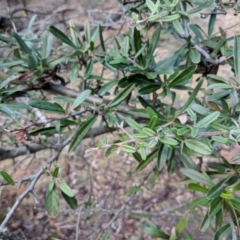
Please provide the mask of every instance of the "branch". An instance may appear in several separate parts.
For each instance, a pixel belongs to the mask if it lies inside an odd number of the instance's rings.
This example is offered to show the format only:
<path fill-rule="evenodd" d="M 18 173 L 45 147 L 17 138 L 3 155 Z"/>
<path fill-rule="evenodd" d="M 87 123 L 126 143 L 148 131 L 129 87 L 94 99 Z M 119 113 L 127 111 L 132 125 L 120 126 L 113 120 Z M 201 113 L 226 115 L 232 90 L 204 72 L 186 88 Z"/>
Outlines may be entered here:
<path fill-rule="evenodd" d="M 4 230 L 6 227 L 7 223 L 8 223 L 18 207 L 22 201 L 29 193 L 34 191 L 34 187 L 36 183 L 43 173 L 42 167 L 35 175 L 31 176 L 32 178 L 32 180 L 30 184 L 27 188 L 17 199 L 15 203 L 7 214 L 0 226 L 0 232 L 4 231 Z M 54 154 L 48 162 L 49 164 L 57 160 L 63 148 L 71 142 L 76 133 L 79 129 L 78 127 L 65 141 L 64 140 L 61 146 L 61 149 Z"/>
<path fill-rule="evenodd" d="M 17 147 L 13 149 L 7 150 L 3 148 L 0 148 L 0 161 L 2 161 L 8 159 L 13 158 L 24 155 L 28 153 L 30 153 L 32 154 L 37 152 L 48 148 L 47 145 L 52 146 L 56 145 L 57 143 L 57 138 L 54 138 L 54 137 L 50 139 L 49 143 L 45 143 L 47 144 L 45 146 L 40 144 L 35 143 L 31 143 L 31 144 L 18 147 Z M 106 126 L 101 126 L 94 128 L 86 134 L 84 138 L 87 138 L 111 132 L 116 130 L 116 128 L 110 128 L 105 125 Z"/>
<path fill-rule="evenodd" d="M 194 48 L 204 57 L 206 61 L 214 65 L 218 65 L 223 62 L 225 61 L 225 59 L 221 60 L 217 59 L 213 59 L 209 53 L 192 39 L 190 41 Z M 187 22 L 185 18 L 183 16 L 183 22 L 184 34 L 182 35 L 178 35 L 183 39 L 188 40 L 189 36 L 190 36 Z M 182 1 L 183 0 L 180 0 L 180 7 L 181 11 L 184 11 L 184 7 Z"/>

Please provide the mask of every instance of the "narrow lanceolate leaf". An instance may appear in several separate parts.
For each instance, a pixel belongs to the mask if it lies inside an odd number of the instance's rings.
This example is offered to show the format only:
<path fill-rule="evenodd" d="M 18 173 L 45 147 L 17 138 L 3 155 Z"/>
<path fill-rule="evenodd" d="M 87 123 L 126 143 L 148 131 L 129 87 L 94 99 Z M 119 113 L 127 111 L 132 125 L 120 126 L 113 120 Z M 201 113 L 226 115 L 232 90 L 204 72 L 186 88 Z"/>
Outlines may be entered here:
<path fill-rule="evenodd" d="M 72 109 L 74 109 L 81 105 L 91 93 L 91 90 L 87 89 L 88 90 L 85 90 L 79 94 L 79 96 L 77 97 L 72 105 Z"/>
<path fill-rule="evenodd" d="M 135 84 L 131 84 L 118 94 L 107 106 L 107 108 L 109 108 L 114 107 L 118 105 L 127 98 L 127 97 L 133 90 L 135 86 Z"/>
<path fill-rule="evenodd" d="M 190 183 L 188 186 L 189 189 L 194 191 L 206 193 L 208 192 L 208 189 L 196 183 Z"/>
<path fill-rule="evenodd" d="M 163 143 L 171 146 L 178 145 L 178 141 L 172 138 L 166 137 L 162 137 L 164 138 L 160 138 L 160 141 Z"/>
<path fill-rule="evenodd" d="M 128 145 L 123 145 L 122 148 L 123 151 L 127 153 L 135 153 L 136 151 L 137 150 L 133 147 Z"/>
<path fill-rule="evenodd" d="M 54 26 L 50 26 L 49 29 L 49 30 L 53 35 L 66 44 L 74 48 L 76 48 L 76 47 L 72 41 L 61 31 L 55 27 Z"/>
<path fill-rule="evenodd" d="M 71 70 L 70 75 L 70 81 L 74 83 L 76 80 L 77 80 L 80 68 L 79 63 L 75 63 Z"/>
<path fill-rule="evenodd" d="M 59 206 L 59 198 L 56 187 L 55 186 L 53 182 L 49 183 L 48 189 L 46 195 L 46 207 L 47 211 L 50 216 L 56 216 L 58 212 Z"/>
<path fill-rule="evenodd" d="M 156 132 L 149 128 L 145 127 L 142 129 L 143 132 L 149 136 L 156 136 Z"/>
<path fill-rule="evenodd" d="M 100 24 L 98 27 L 98 28 L 100 43 L 103 51 L 106 52 L 106 49 L 105 44 L 103 38 L 102 32 L 102 28 Z"/>
<path fill-rule="evenodd" d="M 236 76 L 237 81 L 240 83 L 240 35 L 238 35 L 234 37 L 234 45 L 233 52 L 234 64 L 234 68 Z"/>
<path fill-rule="evenodd" d="M 227 224 L 223 226 L 216 231 L 214 238 L 214 240 L 228 239 L 228 237 L 230 237 L 232 231 L 231 229 L 231 225 L 229 224 Z"/>
<path fill-rule="evenodd" d="M 209 177 L 208 177 L 205 175 L 200 173 L 195 170 L 191 169 L 183 168 L 179 170 L 186 176 L 196 182 L 205 184 L 206 185 L 211 187 L 212 185 L 213 187 L 213 184 Z"/>
<path fill-rule="evenodd" d="M 69 147 L 69 150 L 67 151 L 71 152 L 75 150 L 77 146 L 81 143 L 82 140 L 92 127 L 95 122 L 98 119 L 96 118 L 98 117 L 94 116 L 92 117 L 87 121 L 83 124 L 76 134 L 71 143 Z"/>
<path fill-rule="evenodd" d="M 0 112 L 1 112 L 13 119 L 16 123 L 19 123 L 19 121 L 17 117 L 14 113 L 10 108 L 5 106 L 5 104 L 0 104 Z"/>
<path fill-rule="evenodd" d="M 4 179 L 7 183 L 14 186 L 15 184 L 14 180 L 12 178 L 7 172 L 3 171 L 0 172 L 0 173 Z"/>
<path fill-rule="evenodd" d="M 210 155 L 212 151 L 208 146 L 201 142 L 194 140 L 193 140 L 190 139 L 185 141 L 186 146 L 193 151 L 204 155 Z"/>
<path fill-rule="evenodd" d="M 170 148 L 166 145 L 162 145 L 164 146 L 160 146 L 158 150 L 157 161 L 157 166 L 159 171 L 160 171 L 164 168 L 166 161 L 167 161 Z"/>
<path fill-rule="evenodd" d="M 172 23 L 174 28 L 178 33 L 178 34 L 183 35 L 184 34 L 184 30 L 181 24 L 178 19 L 176 21 L 175 19 Z"/>
<path fill-rule="evenodd" d="M 222 180 L 210 189 L 207 195 L 207 196 L 209 199 L 213 199 L 219 197 L 225 190 L 228 186 L 232 185 L 238 180 L 238 176 L 231 176 L 227 178 Z"/>
<path fill-rule="evenodd" d="M 74 194 L 71 188 L 64 182 L 60 182 L 60 187 L 61 191 L 65 193 L 66 195 L 70 197 L 74 197 Z"/>
<path fill-rule="evenodd" d="M 117 85 L 118 81 L 119 80 L 113 80 L 107 83 L 102 86 L 98 93 L 99 93 L 100 96 L 104 96 L 110 89 L 116 85 Z"/>
<path fill-rule="evenodd" d="M 153 55 L 156 48 L 158 44 L 160 36 L 161 30 L 160 24 L 155 30 L 153 34 L 150 42 L 149 47 L 147 53 L 148 51 L 146 62 L 146 66 L 147 68 L 153 59 Z"/>
<path fill-rule="evenodd" d="M 203 79 L 201 80 L 200 80 L 198 84 L 192 93 L 189 97 L 187 101 L 182 108 L 177 111 L 175 115 L 177 115 L 174 117 L 180 116 L 191 104 L 195 99 L 203 83 Z"/>
<path fill-rule="evenodd" d="M 22 38 L 15 32 L 14 31 L 13 35 L 21 48 L 23 52 L 27 54 L 32 55 L 32 51 L 31 50 L 26 44 Z"/>
<path fill-rule="evenodd" d="M 149 165 L 156 157 L 158 152 L 158 149 L 156 149 L 148 155 L 145 161 L 141 161 L 138 166 L 136 170 L 139 171 L 143 170 L 143 169 Z"/>
<path fill-rule="evenodd" d="M 162 22 L 171 22 L 180 18 L 180 15 L 178 14 L 172 14 L 174 15 L 169 15 L 161 19 Z"/>
<path fill-rule="evenodd" d="M 210 38 L 213 32 L 215 23 L 216 21 L 216 16 L 218 15 L 214 14 L 212 14 L 211 13 L 210 18 L 208 25 L 208 37 Z"/>
<path fill-rule="evenodd" d="M 220 112 L 216 111 L 214 112 L 200 120 L 195 126 L 195 127 L 199 128 L 203 128 L 208 126 L 217 119 L 218 119 L 218 118 L 220 114 Z"/>
<path fill-rule="evenodd" d="M 64 109 L 58 104 L 54 103 L 51 103 L 47 101 L 43 100 L 32 100 L 28 102 L 28 105 L 32 107 L 48 111 L 55 113 L 65 113 Z"/>
<path fill-rule="evenodd" d="M 142 232 L 143 232 L 151 236 L 151 237 L 163 239 L 169 239 L 170 236 L 166 234 L 157 228 L 158 227 L 152 226 L 144 226 L 141 228 Z"/>
<path fill-rule="evenodd" d="M 193 65 L 189 67 L 183 71 L 172 80 L 171 81 L 169 84 L 169 87 L 172 87 L 182 83 L 190 79 L 196 70 L 196 66 L 194 65 Z"/>
<path fill-rule="evenodd" d="M 94 60 L 92 57 L 91 59 L 88 64 L 88 65 L 84 74 L 84 78 L 85 80 L 89 78 L 91 74 L 93 69 Z"/>
<path fill-rule="evenodd" d="M 143 127 L 131 118 L 130 117 L 126 117 L 128 118 L 125 118 L 125 120 L 129 126 L 138 132 L 142 133 L 143 131 L 143 129 L 142 131 Z"/>

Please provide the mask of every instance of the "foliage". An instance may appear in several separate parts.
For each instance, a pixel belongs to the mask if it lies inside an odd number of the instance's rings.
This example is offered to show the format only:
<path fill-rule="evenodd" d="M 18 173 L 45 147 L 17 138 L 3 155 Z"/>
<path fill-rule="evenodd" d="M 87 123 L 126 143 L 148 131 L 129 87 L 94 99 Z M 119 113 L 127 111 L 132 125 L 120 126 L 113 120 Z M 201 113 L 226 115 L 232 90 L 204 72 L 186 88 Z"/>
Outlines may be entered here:
<path fill-rule="evenodd" d="M 109 142 L 107 137 L 97 143 L 96 148 L 87 148 L 87 154 L 106 147 L 106 155 L 116 152 L 122 151 L 132 155 L 138 163 L 136 171 L 141 171 L 151 164 L 159 174 L 166 169 L 170 175 L 176 172 L 179 165 L 183 166 L 180 170 L 190 190 L 200 193 L 197 198 L 188 205 L 186 214 L 173 229 L 172 233 L 165 233 L 149 220 L 146 221 L 147 225 L 142 228 L 143 232 L 155 237 L 174 240 L 184 236 L 184 230 L 187 225 L 187 214 L 199 206 L 207 206 L 207 211 L 199 228 L 204 230 L 214 225 L 215 231 L 215 239 L 229 238 L 235 234 L 234 224 L 239 228 L 240 199 L 238 192 L 240 185 L 239 179 L 240 169 L 233 158 L 230 163 L 220 155 L 219 150 L 222 145 L 234 146 L 239 144 L 240 136 L 239 98 L 240 76 L 240 36 L 227 37 L 226 31 L 220 28 L 217 33 L 213 33 L 217 15 L 227 13 L 227 8 L 234 8 L 236 15 L 239 10 L 239 3 L 224 3 L 220 1 L 147 0 L 142 2 L 122 2 L 132 19 L 132 25 L 128 32 L 113 38 L 113 45 L 107 45 L 100 25 L 93 33 L 89 24 L 85 24 L 83 38 L 71 21 L 69 35 L 53 26 L 42 36 L 29 37 L 28 34 L 13 32 L 12 37 L 1 33 L 0 40 L 7 50 L 0 59 L 0 111 L 8 119 L 5 123 L 4 139 L 1 147 L 6 148 L 11 144 L 24 139 L 32 143 L 43 144 L 45 148 L 53 148 L 59 153 L 67 144 L 69 152 L 75 151 L 84 138 L 89 137 L 100 119 L 109 127 L 104 133 L 110 132 L 111 128 L 117 129 L 119 138 L 114 142 Z M 30 179 L 34 184 L 30 185 L 29 192 L 33 189 L 35 183 L 43 173 L 49 176 L 50 180 L 46 195 L 46 207 L 50 215 L 57 215 L 59 204 L 58 189 L 71 208 L 77 209 L 77 201 L 71 188 L 58 177 L 57 155 L 49 160 L 52 169 L 42 168 L 40 173 Z M 157 52 L 161 37 L 168 33 L 178 40 L 181 46 L 172 56 L 160 61 L 156 60 Z M 203 18 L 208 18 L 208 29 L 205 33 L 199 25 L 191 23 L 191 15 L 200 13 Z M 218 75 L 218 66 L 230 66 L 233 77 L 224 78 Z M 32 117 L 31 109 L 38 109 L 49 116 L 43 119 L 29 121 Z M 70 68 L 69 83 L 60 76 L 58 69 L 66 67 Z M 61 136 L 65 139 L 63 144 L 51 146 L 48 139 Z M 15 185 L 14 179 L 6 172 L 1 170 L 1 175 L 8 184 Z M 210 157 L 217 161 L 208 161 L 207 166 L 197 165 L 195 160 L 202 161 L 202 157 Z M 116 73 L 117 79 L 105 79 L 104 71 Z M 187 97 L 183 104 L 179 104 L 178 92 L 183 92 Z M 155 31 L 146 42 L 146 35 L 153 26 Z M 66 86 L 78 83 L 78 88 L 75 92 Z M 1 160 L 12 157 L 2 150 Z M 28 97 L 29 101 L 19 102 L 19 97 Z M 96 68 L 102 68 L 102 74 L 96 75 Z M 16 139 L 10 138 L 9 131 L 15 134 Z M 26 119 L 21 119 L 22 113 L 26 114 Z M 224 215 L 228 216 L 229 221 L 224 219 Z M 192 239 L 188 236 L 182 239 Z M 41 95 L 42 91 L 47 94 Z M 197 73 L 198 79 L 194 77 Z"/>

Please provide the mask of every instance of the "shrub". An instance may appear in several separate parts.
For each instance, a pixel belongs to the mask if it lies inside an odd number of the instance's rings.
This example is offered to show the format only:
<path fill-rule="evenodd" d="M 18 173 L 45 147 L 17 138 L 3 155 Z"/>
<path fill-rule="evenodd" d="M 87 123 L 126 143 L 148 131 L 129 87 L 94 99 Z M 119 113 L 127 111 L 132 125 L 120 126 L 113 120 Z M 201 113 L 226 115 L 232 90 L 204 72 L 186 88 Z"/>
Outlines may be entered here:
<path fill-rule="evenodd" d="M 37 38 L 28 38 L 27 34 L 13 32 L 12 37 L 5 34 L 0 35 L 0 39 L 6 50 L 0 60 L 0 95 L 1 99 L 0 110 L 4 117 L 1 124 L 2 143 L 0 150 L 0 161 L 29 153 L 33 154 L 44 149 L 53 149 L 54 153 L 49 159 L 50 168 L 41 167 L 35 174 L 24 179 L 29 182 L 29 186 L 16 201 L 0 227 L 4 229 L 15 211 L 23 199 L 32 192 L 36 183 L 43 174 L 51 176 L 46 195 L 46 207 L 50 216 L 58 214 L 59 202 L 59 188 L 62 196 L 72 209 L 77 209 L 78 205 L 74 193 L 68 185 L 59 179 L 57 161 L 60 153 L 67 145 L 69 153 L 75 151 L 84 138 L 105 134 L 104 138 L 98 142 L 97 146 L 86 149 L 88 154 L 99 149 L 106 149 L 106 155 L 121 151 L 132 155 L 138 163 L 136 171 L 141 171 L 151 164 L 158 175 L 166 169 L 170 175 L 180 169 L 189 190 L 200 193 L 197 198 L 188 205 L 186 213 L 170 234 L 165 232 L 149 221 L 142 231 L 154 237 L 173 240 L 182 237 L 187 224 L 187 214 L 199 206 L 205 206 L 207 211 L 199 228 L 205 230 L 214 224 L 215 239 L 238 239 L 240 200 L 238 192 L 240 187 L 239 176 L 239 166 L 234 162 L 239 156 L 227 161 L 219 152 L 223 146 L 234 146 L 239 144 L 240 135 L 239 98 L 240 74 L 240 36 L 227 36 L 227 30 L 220 28 L 215 34 L 214 29 L 217 15 L 226 15 L 229 8 L 234 9 L 236 16 L 239 11 L 239 2 L 176 0 L 147 0 L 145 1 L 121 1 L 126 11 L 126 15 L 131 17 L 131 26 L 127 32 L 112 39 L 112 45 L 106 43 L 101 25 L 92 34 L 89 24 L 85 24 L 83 38 L 71 21 L 69 35 L 53 26 L 49 26 L 49 31 Z M 180 43 L 180 48 L 162 60 L 157 60 L 161 35 L 176 39 Z M 198 24 L 192 24 L 193 14 L 201 14 L 202 18 L 208 19 L 208 28 L 206 33 Z M 218 71 L 220 66 L 230 66 L 232 76 L 222 77 Z M 71 82 L 66 82 L 58 71 L 62 66 L 70 69 L 69 78 Z M 5 171 L 0 172 L 6 184 L 15 185 L 16 181 Z M 108 79 L 102 74 L 98 74 L 97 68 L 114 73 L 119 77 Z M 112 143 L 107 136 L 108 132 L 118 130 L 118 139 Z M 75 91 L 67 86 L 78 82 L 79 87 Z M 27 145 L 14 147 L 22 140 L 28 141 Z M 179 99 L 179 94 L 186 96 L 182 103 Z M 149 36 L 148 31 L 154 27 L 153 35 Z M 54 38 L 61 44 L 54 45 Z M 202 159 L 208 159 L 205 165 Z"/>

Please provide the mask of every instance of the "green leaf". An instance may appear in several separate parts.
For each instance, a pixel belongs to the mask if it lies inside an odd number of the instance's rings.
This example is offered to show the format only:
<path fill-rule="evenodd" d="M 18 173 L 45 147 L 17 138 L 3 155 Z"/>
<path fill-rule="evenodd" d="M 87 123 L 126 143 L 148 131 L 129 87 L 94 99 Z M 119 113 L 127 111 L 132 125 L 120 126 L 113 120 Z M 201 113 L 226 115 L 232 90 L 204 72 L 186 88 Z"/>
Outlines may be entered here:
<path fill-rule="evenodd" d="M 71 209 L 76 210 L 78 207 L 77 199 L 74 197 L 70 197 L 67 195 L 62 191 L 61 192 L 63 197 L 67 203 L 70 207 Z"/>
<path fill-rule="evenodd" d="M 191 130 L 191 134 L 192 138 L 196 138 L 199 132 L 199 128 L 197 127 L 193 127 Z"/>
<path fill-rule="evenodd" d="M 209 209 L 208 214 L 210 217 L 214 217 L 219 211 L 222 207 L 223 202 L 221 198 L 216 198 L 211 201 Z"/>
<path fill-rule="evenodd" d="M 215 101 L 221 100 L 220 99 L 225 97 L 229 95 L 232 91 L 233 90 L 225 90 L 223 91 L 214 93 L 206 98 L 206 100 L 207 102 L 212 101 L 214 102 Z"/>
<path fill-rule="evenodd" d="M 195 126 L 195 127 L 199 128 L 203 128 L 208 126 L 217 119 L 218 119 L 218 118 L 220 114 L 220 112 L 216 111 L 212 113 L 200 120 Z"/>
<path fill-rule="evenodd" d="M 91 93 L 91 90 L 87 89 L 88 90 L 85 90 L 79 94 L 79 96 L 77 97 L 72 105 L 72 109 L 74 109 L 81 105 L 87 98 Z"/>
<path fill-rule="evenodd" d="M 142 160 L 146 160 L 147 157 L 146 148 L 147 147 L 141 146 L 139 148 L 140 155 L 142 159 Z"/>
<path fill-rule="evenodd" d="M 208 204 L 209 200 L 205 197 L 200 197 L 202 198 L 198 198 L 194 200 L 188 205 L 187 209 L 190 211 L 194 210 L 196 207 L 200 206 L 204 206 Z"/>
<path fill-rule="evenodd" d="M 223 89 L 231 89 L 234 87 L 230 85 L 225 83 L 212 83 L 214 84 L 210 84 L 209 87 L 208 85 L 206 89 L 208 90 L 213 89 L 218 89 L 216 88 Z"/>
<path fill-rule="evenodd" d="M 56 165 L 55 167 L 52 174 L 53 177 L 56 178 L 58 177 L 59 169 L 58 165 L 57 167 Z"/>
<path fill-rule="evenodd" d="M 136 171 L 140 171 L 144 169 L 146 167 L 156 158 L 158 151 L 158 149 L 156 149 L 150 153 L 147 157 L 146 160 L 140 162 L 140 163 L 137 167 Z"/>
<path fill-rule="evenodd" d="M 206 145 L 205 144 L 195 140 L 194 140 L 189 139 L 185 141 L 186 146 L 193 151 L 204 155 L 210 155 L 212 152 L 212 150 Z"/>
<path fill-rule="evenodd" d="M 185 32 L 179 20 L 178 19 L 173 21 L 172 22 L 173 26 L 175 30 L 176 30 L 178 34 L 183 35 Z"/>
<path fill-rule="evenodd" d="M 147 53 L 148 52 L 146 60 L 146 67 L 148 67 L 152 61 L 153 60 L 153 56 L 154 52 L 157 47 L 160 37 L 161 30 L 161 26 L 159 24 L 158 26 L 155 30 L 151 38 L 150 42 Z"/>
<path fill-rule="evenodd" d="M 191 104 L 195 99 L 203 83 L 203 79 L 201 79 L 196 87 L 193 91 L 191 95 L 190 96 L 187 101 L 182 108 L 177 111 L 176 110 L 175 118 L 181 115 Z"/>
<path fill-rule="evenodd" d="M 137 131 L 141 133 L 143 132 L 143 127 L 131 118 L 130 117 L 126 117 L 128 118 L 125 118 L 126 123 L 132 128 Z"/>
<path fill-rule="evenodd" d="M 178 141 L 172 138 L 168 137 L 161 137 L 163 138 L 159 138 L 160 142 L 161 142 L 168 145 L 173 146 L 174 146 L 178 145 Z"/>
<path fill-rule="evenodd" d="M 199 6 L 195 8 L 188 11 L 188 14 L 192 14 L 200 11 L 211 6 L 214 2 L 214 0 L 209 0 L 207 1 L 199 1 L 200 4 L 198 4 Z"/>
<path fill-rule="evenodd" d="M 86 21 L 84 25 L 84 32 L 87 44 L 88 43 L 90 43 L 91 39 L 90 25 L 88 21 Z"/>
<path fill-rule="evenodd" d="M 157 118 L 164 119 L 164 117 L 153 107 L 145 100 L 142 97 L 138 96 L 139 101 L 141 104 L 146 110 L 150 118 L 154 117 L 155 115 Z"/>
<path fill-rule="evenodd" d="M 56 216 L 58 212 L 59 206 L 59 198 L 56 187 L 55 187 L 54 183 L 51 183 L 50 181 L 46 195 L 46 207 L 47 211 L 50 216 Z"/>
<path fill-rule="evenodd" d="M 11 176 L 6 172 L 4 171 L 2 171 L 0 172 L 5 181 L 9 184 L 13 186 L 15 186 L 15 183 Z"/>
<path fill-rule="evenodd" d="M 109 108 L 114 107 L 118 105 L 127 98 L 127 97 L 133 90 L 135 86 L 135 84 L 131 84 L 118 94 L 106 107 Z"/>
<path fill-rule="evenodd" d="M 63 193 L 70 197 L 74 197 L 75 196 L 71 188 L 64 182 L 60 182 L 60 188 Z"/>
<path fill-rule="evenodd" d="M 92 116 L 90 119 L 83 124 L 74 137 L 69 147 L 68 153 L 69 152 L 71 152 L 75 150 L 76 148 L 81 142 L 84 137 L 89 131 L 90 130 L 97 119 L 97 117 L 96 116 Z"/>
<path fill-rule="evenodd" d="M 70 46 L 74 48 L 76 48 L 76 47 L 72 41 L 61 31 L 55 27 L 54 26 L 50 26 L 49 29 L 49 30 L 52 34 L 63 42 Z"/>
<path fill-rule="evenodd" d="M 51 103 L 47 101 L 43 100 L 30 100 L 28 103 L 28 105 L 34 108 L 42 109 L 48 111 L 55 113 L 65 113 L 64 109 L 58 104 L 56 103 Z"/>
<path fill-rule="evenodd" d="M 80 69 L 79 63 L 75 63 L 70 72 L 70 81 L 73 83 L 77 80 Z"/>
<path fill-rule="evenodd" d="M 202 222 L 200 227 L 201 231 L 204 231 L 209 228 L 212 221 L 213 221 L 213 217 L 208 215 L 208 213 L 206 213 L 204 218 Z"/>
<path fill-rule="evenodd" d="M 225 145 L 228 141 L 228 138 L 223 137 L 219 136 L 212 136 L 212 140 L 213 140 L 219 143 L 224 143 Z"/>
<path fill-rule="evenodd" d="M 133 36 L 134 43 L 135 53 L 136 54 L 135 57 L 139 62 L 142 67 L 144 65 L 144 61 L 142 53 L 143 49 L 144 51 L 145 46 L 142 47 L 142 44 L 140 30 L 139 32 L 135 26 Z"/>
<path fill-rule="evenodd" d="M 165 17 L 164 17 L 160 20 L 163 22 L 171 22 L 180 18 L 180 15 L 178 14 L 172 14 L 174 15 L 169 15 Z"/>
<path fill-rule="evenodd" d="M 227 187 L 235 183 L 238 179 L 238 177 L 236 176 L 231 176 L 227 178 L 222 180 L 210 189 L 207 195 L 207 196 L 209 199 L 213 199 L 218 197 L 224 192 Z"/>
<path fill-rule="evenodd" d="M 123 145 L 122 148 L 123 151 L 127 153 L 135 153 L 136 151 L 135 147 L 134 147 L 127 145 Z"/>
<path fill-rule="evenodd" d="M 208 189 L 196 183 L 190 183 L 188 186 L 189 189 L 194 191 L 206 193 L 208 192 Z"/>
<path fill-rule="evenodd" d="M 236 78 L 239 84 L 240 82 L 240 35 L 236 35 L 238 36 L 234 36 L 234 40 L 233 55 L 234 63 L 234 67 Z"/>
<path fill-rule="evenodd" d="M 139 94 L 148 94 L 154 92 L 155 92 L 161 88 L 161 85 L 159 84 L 149 84 L 149 85 L 144 87 L 140 89 L 139 88 L 139 92 L 138 90 Z"/>
<path fill-rule="evenodd" d="M 201 61 L 201 54 L 196 50 L 192 48 L 191 48 L 189 52 L 189 57 L 192 62 L 192 63 L 197 64 Z"/>
<path fill-rule="evenodd" d="M 184 70 L 178 75 L 174 78 L 173 78 L 169 84 L 169 86 L 170 88 L 179 84 L 183 83 L 191 78 L 193 74 L 194 74 L 196 70 L 196 66 L 195 65 L 191 65 L 191 66 Z"/>
<path fill-rule="evenodd" d="M 215 240 L 230 239 L 227 237 L 230 237 L 231 233 L 231 228 L 230 224 L 227 224 L 223 226 L 216 231 L 214 238 L 214 240 Z M 224 239 L 223 237 L 224 234 Z"/>
<path fill-rule="evenodd" d="M 151 137 L 152 136 L 156 136 L 156 132 L 153 130 L 149 128 L 145 127 L 141 129 L 143 130 L 142 131 L 146 134 Z"/>
<path fill-rule="evenodd" d="M 158 158 L 157 164 L 158 170 L 161 171 L 165 165 L 165 164 L 168 159 L 169 150 L 170 150 L 168 146 L 166 145 L 161 145 L 158 150 L 157 160 Z"/>
<path fill-rule="evenodd" d="M 48 32 L 45 32 L 43 40 L 43 42 L 41 50 L 41 54 L 42 58 L 47 59 L 50 55 L 52 50 L 53 44 L 53 37 L 52 35 L 47 33 Z"/>
<path fill-rule="evenodd" d="M 152 15 L 158 10 L 159 5 L 159 1 L 160 0 L 156 1 L 155 5 L 151 0 L 146 0 L 146 4 L 149 9 L 150 10 Z"/>
<path fill-rule="evenodd" d="M 240 201 L 239 197 L 234 198 L 236 199 L 231 199 L 229 200 L 231 203 L 234 209 L 237 209 L 235 210 L 240 211 Z"/>
<path fill-rule="evenodd" d="M 208 23 L 208 38 L 210 38 L 213 32 L 215 23 L 216 22 L 216 18 L 217 14 L 211 14 L 210 17 L 210 19 Z M 215 11 L 217 11 L 216 7 L 214 10 Z"/>
<path fill-rule="evenodd" d="M 188 221 L 188 217 L 187 216 L 183 216 L 179 221 L 176 227 L 176 231 L 177 235 L 181 234 L 185 229 L 187 225 Z"/>
<path fill-rule="evenodd" d="M 10 108 L 5 106 L 5 104 L 0 104 L 0 112 L 1 112 L 13 119 L 15 122 L 19 124 L 19 121 L 17 117 L 14 113 Z"/>
<path fill-rule="evenodd" d="M 194 170 L 198 171 L 199 169 L 199 168 L 196 164 L 191 158 L 191 157 L 183 153 L 179 153 L 179 156 L 182 162 L 186 168 L 194 169 Z"/>
<path fill-rule="evenodd" d="M 119 80 L 111 80 L 111 81 L 107 83 L 102 86 L 98 93 L 99 93 L 100 96 L 104 96 L 113 86 L 117 85 L 118 81 Z"/>
<path fill-rule="evenodd" d="M 164 239 L 169 239 L 170 236 L 166 234 L 162 231 L 158 229 L 158 228 L 154 223 L 149 220 L 148 222 L 150 223 L 148 226 L 144 226 L 141 228 L 142 232 L 143 232 L 151 236 L 152 237 L 156 237 Z"/>
<path fill-rule="evenodd" d="M 93 68 L 94 61 L 93 57 L 92 57 L 89 62 L 87 66 L 86 70 L 84 74 L 84 78 L 85 80 L 89 78 L 92 72 Z"/>
<path fill-rule="evenodd" d="M 157 124 L 159 124 L 159 119 L 155 116 L 153 116 L 150 120 L 147 126 L 149 128 L 153 130 L 154 130 Z"/>
<path fill-rule="evenodd" d="M 106 52 L 106 49 L 105 44 L 103 38 L 102 32 L 102 28 L 100 24 L 98 27 L 98 28 L 100 43 L 103 51 Z"/>
<path fill-rule="evenodd" d="M 200 173 L 193 169 L 181 168 L 180 170 L 182 174 L 183 174 L 189 178 L 196 182 L 202 183 L 206 185 L 211 187 L 212 185 L 213 187 L 213 184 L 209 177 L 208 177 L 205 175 Z"/>
<path fill-rule="evenodd" d="M 15 32 L 13 32 L 13 35 L 21 48 L 23 52 L 29 55 L 32 55 L 32 51 L 26 44 L 22 38 Z"/>

